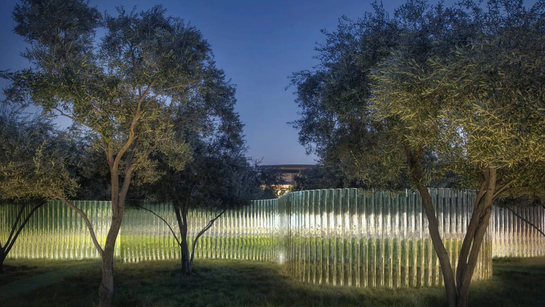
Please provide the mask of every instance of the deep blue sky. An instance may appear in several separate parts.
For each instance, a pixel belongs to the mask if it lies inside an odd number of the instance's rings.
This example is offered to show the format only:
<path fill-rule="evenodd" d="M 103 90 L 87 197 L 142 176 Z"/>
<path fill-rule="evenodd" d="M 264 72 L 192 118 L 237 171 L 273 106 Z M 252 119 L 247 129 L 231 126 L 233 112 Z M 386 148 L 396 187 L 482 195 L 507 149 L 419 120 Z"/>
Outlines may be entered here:
<path fill-rule="evenodd" d="M 324 42 L 325 37 L 320 33 L 320 29 L 335 30 L 339 18 L 343 15 L 356 19 L 371 9 L 371 0 L 185 0 L 170 1 L 150 0 L 90 0 L 91 6 L 95 6 L 101 11 L 116 15 L 115 6 L 122 5 L 129 10 L 136 6 L 138 11 L 146 10 L 157 4 L 163 4 L 169 15 L 180 17 L 200 30 L 211 45 L 216 56 L 217 66 L 225 71 L 226 75 L 237 87 L 237 110 L 245 126 L 244 132 L 249 149 L 248 156 L 258 160 L 263 159 L 262 164 L 314 164 L 316 157 L 306 155 L 304 149 L 298 142 L 297 131 L 286 123 L 298 118 L 298 107 L 294 101 L 293 88 L 285 89 L 289 82 L 288 77 L 293 72 L 312 68 L 317 62 L 311 58 L 317 54 L 314 50 L 316 43 Z M 26 47 L 21 38 L 11 32 L 15 24 L 10 15 L 17 0 L 1 0 L 0 5 L 0 55 L 0 70 L 10 69 L 15 70 L 28 66 L 27 62 L 18 55 Z M 386 8 L 391 14 L 404 0 L 383 1 Z M 0 85 L 4 86 L 5 82 L 1 81 Z M 447 4 L 455 2 L 451 0 Z"/>

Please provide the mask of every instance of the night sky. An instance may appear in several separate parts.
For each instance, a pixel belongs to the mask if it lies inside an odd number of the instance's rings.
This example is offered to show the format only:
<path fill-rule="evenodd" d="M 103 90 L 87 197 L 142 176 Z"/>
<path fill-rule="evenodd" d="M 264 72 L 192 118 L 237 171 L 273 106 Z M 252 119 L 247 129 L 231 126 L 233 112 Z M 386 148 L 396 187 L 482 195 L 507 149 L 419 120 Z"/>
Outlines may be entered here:
<path fill-rule="evenodd" d="M 343 15 L 356 19 L 372 9 L 370 0 L 212 0 L 170 1 L 148 0 L 94 0 L 89 3 L 97 8 L 102 12 L 106 11 L 112 15 L 116 14 L 115 6 L 123 6 L 129 11 L 136 5 L 137 11 L 146 10 L 157 4 L 162 4 L 167 10 L 167 14 L 182 18 L 200 30 L 211 45 L 216 57 L 217 67 L 224 70 L 228 79 L 237 85 L 237 104 L 236 109 L 245 125 L 244 132 L 249 149 L 248 156 L 258 160 L 262 160 L 262 164 L 314 164 L 316 156 L 306 156 L 304 148 L 298 143 L 297 129 L 286 123 L 297 119 L 298 108 L 295 102 L 294 87 L 284 90 L 289 83 L 288 77 L 293 72 L 311 68 L 318 63 L 312 58 L 317 54 L 314 50 L 316 43 L 324 42 L 325 38 L 320 29 L 335 30 L 339 18 Z M 0 37 L 1 45 L 0 70 L 10 69 L 15 70 L 28 66 L 27 61 L 18 55 L 26 47 L 21 38 L 13 33 L 14 22 L 10 15 L 17 0 L 1 0 L 0 5 Z M 385 8 L 392 14 L 394 9 L 406 1 L 385 1 Z M 0 79 L 0 86 L 5 86 L 6 82 Z M 453 0 L 445 2 L 451 5 Z"/>

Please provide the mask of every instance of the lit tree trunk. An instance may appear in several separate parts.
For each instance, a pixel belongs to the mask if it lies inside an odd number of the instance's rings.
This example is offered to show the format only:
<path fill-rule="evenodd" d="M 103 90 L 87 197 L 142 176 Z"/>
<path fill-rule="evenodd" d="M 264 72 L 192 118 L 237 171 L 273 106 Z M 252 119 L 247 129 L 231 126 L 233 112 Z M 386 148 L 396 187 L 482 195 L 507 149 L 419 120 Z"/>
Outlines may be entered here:
<path fill-rule="evenodd" d="M 127 156 L 125 160 L 125 173 L 122 185 L 120 189 L 119 170 L 119 165 L 122 153 L 118 153 L 118 156 L 115 158 L 107 152 L 107 156 L 110 169 L 112 188 L 111 194 L 112 218 L 110 228 L 107 235 L 105 245 L 102 254 L 102 279 L 99 288 L 99 307 L 108 307 L 112 306 L 114 291 L 114 272 L 113 267 L 116 241 L 120 228 L 122 224 L 125 206 L 125 200 L 129 187 L 133 170 L 132 161 L 135 153 L 134 149 L 136 145 L 129 140 L 126 144 Z"/>
<path fill-rule="evenodd" d="M 115 251 L 115 243 L 122 221 L 122 215 L 114 214 L 110 228 L 107 236 L 103 254 L 102 255 L 102 278 L 99 289 L 99 306 L 104 307 L 108 307 L 112 305 L 112 303 L 114 292 L 114 271 L 113 266 Z"/>
<path fill-rule="evenodd" d="M 488 167 L 483 173 L 483 180 L 476 201 L 469 225 L 462 246 L 459 256 L 456 278 L 457 284 L 457 307 L 466 307 L 468 303 L 469 289 L 478 258 L 481 246 L 488 227 L 493 202 L 495 197 L 497 177 L 495 168 Z"/>
<path fill-rule="evenodd" d="M 416 185 L 421 197 L 428 222 L 428 228 L 434 249 L 438 257 L 443 275 L 443 279 L 445 286 L 447 301 L 449 307 L 455 307 L 457 299 L 457 291 L 455 283 L 454 276 L 449 257 L 439 232 L 439 224 L 433 204 L 432 199 L 427 187 L 424 183 L 424 179 L 420 159 L 420 150 L 413 153 L 408 150 L 406 151 L 410 170 L 411 178 Z"/>
<path fill-rule="evenodd" d="M 439 232 L 439 224 L 429 191 L 424 183 L 424 179 L 420 162 L 420 151 L 413 152 L 407 151 L 408 164 L 410 168 L 411 177 L 419 191 L 429 224 L 429 231 L 435 251 L 438 257 L 443 275 L 448 306 L 451 307 L 467 307 L 469 292 L 471 281 L 477 262 L 481 246 L 488 227 L 493 201 L 508 185 L 506 185 L 500 189 L 496 189 L 497 177 L 495 168 L 487 167 L 483 172 L 483 180 L 475 204 L 474 208 L 459 255 L 458 266 L 456 272 L 456 281 L 454 278 L 453 270 L 446 250 Z"/>

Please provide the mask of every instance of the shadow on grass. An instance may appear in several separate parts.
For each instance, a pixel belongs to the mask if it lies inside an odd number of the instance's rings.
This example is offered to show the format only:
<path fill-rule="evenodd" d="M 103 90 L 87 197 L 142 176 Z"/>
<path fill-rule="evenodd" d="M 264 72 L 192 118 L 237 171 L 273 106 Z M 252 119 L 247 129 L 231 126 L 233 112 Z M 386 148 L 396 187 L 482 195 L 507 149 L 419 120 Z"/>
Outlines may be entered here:
<path fill-rule="evenodd" d="M 511 258 L 494 260 L 493 270 L 494 276 L 492 280 L 475 283 L 471 290 L 470 297 L 473 306 L 524 307 L 540 307 L 545 306 L 545 258 L 540 257 L 536 258 Z"/>
<path fill-rule="evenodd" d="M 179 274 L 180 264 L 176 261 L 162 261 L 133 264 L 116 263 L 116 292 L 114 300 L 115 306 L 249 306 L 377 306 L 445 306 L 444 288 L 411 288 L 397 289 L 375 288 L 367 289 L 312 285 L 300 282 L 291 278 L 278 266 L 274 264 L 227 260 L 199 260 L 195 264 L 196 276 L 187 277 Z M 470 294 L 470 306 L 543 306 L 545 301 L 545 259 L 543 263 L 509 262 L 499 262 L 494 266 L 495 276 L 492 280 L 475 283 Z M 0 302 L 1 306 L 95 306 L 97 299 L 97 290 L 100 279 L 100 268 L 96 267 L 67 278 L 63 281 L 27 293 L 5 302 Z"/>

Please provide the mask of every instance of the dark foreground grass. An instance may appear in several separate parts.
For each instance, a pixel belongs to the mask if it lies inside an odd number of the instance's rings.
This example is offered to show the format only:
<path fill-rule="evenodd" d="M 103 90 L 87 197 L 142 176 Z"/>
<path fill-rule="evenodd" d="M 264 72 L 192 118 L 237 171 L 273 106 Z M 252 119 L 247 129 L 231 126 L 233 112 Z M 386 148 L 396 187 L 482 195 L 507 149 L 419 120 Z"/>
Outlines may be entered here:
<path fill-rule="evenodd" d="M 367 289 L 345 288 L 305 284 L 291 278 L 278 266 L 274 264 L 219 260 L 197 260 L 195 266 L 196 276 L 182 277 L 178 272 L 180 265 L 175 261 L 146 262 L 135 264 L 116 263 L 116 284 L 114 306 L 299 306 L 445 306 L 444 292 L 443 288 Z M 470 306 L 506 306 L 545 306 L 545 258 L 499 260 L 494 262 L 494 276 L 492 280 L 474 283 L 470 297 Z M 30 289 L 24 293 L 0 302 L 0 306 L 96 306 L 97 290 L 100 279 L 100 267 L 89 266 L 84 270 L 77 272 L 61 281 L 56 282 L 52 280 L 49 286 L 34 290 Z M 61 271 L 74 270 L 76 262 L 61 261 L 55 262 L 8 260 L 10 271 L 0 278 L 0 292 L 10 284 L 13 276 L 20 280 L 26 279 L 30 281 L 43 273 L 52 274 L 54 268 Z M 84 262 L 79 264 L 80 268 L 89 264 Z M 40 267 L 46 268 L 40 272 Z"/>

